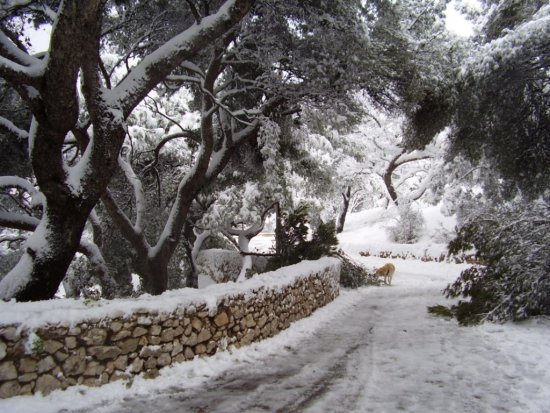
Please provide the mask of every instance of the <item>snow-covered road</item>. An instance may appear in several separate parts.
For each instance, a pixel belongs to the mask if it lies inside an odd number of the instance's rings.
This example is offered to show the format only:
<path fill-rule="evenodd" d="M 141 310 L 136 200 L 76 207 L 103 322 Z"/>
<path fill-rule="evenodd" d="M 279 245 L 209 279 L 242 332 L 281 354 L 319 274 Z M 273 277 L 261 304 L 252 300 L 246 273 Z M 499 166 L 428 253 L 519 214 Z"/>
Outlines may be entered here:
<path fill-rule="evenodd" d="M 89 406 L 80 411 L 109 412 L 240 412 L 534 412 L 550 411 L 548 346 L 550 335 L 548 320 L 540 319 L 525 324 L 468 328 L 460 327 L 454 322 L 431 316 L 426 311 L 427 306 L 443 301 L 440 290 L 461 271 L 457 265 L 400 261 L 393 286 L 364 288 L 358 291 L 346 291 L 333 303 L 317 312 L 310 319 L 300 321 L 277 337 L 230 354 L 219 354 L 201 367 L 181 373 L 180 381 L 172 374 L 165 388 L 154 386 L 140 394 L 107 399 L 99 405 Z M 377 264 L 377 258 L 369 258 L 371 264 Z M 204 377 L 198 384 L 196 375 Z"/>

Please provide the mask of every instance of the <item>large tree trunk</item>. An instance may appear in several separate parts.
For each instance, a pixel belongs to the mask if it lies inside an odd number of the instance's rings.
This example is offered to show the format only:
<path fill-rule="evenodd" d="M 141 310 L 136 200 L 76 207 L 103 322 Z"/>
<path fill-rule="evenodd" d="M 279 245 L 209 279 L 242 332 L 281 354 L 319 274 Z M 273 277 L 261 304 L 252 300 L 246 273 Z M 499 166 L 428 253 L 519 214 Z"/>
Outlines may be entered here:
<path fill-rule="evenodd" d="M 341 194 L 343 198 L 339 214 L 337 218 L 336 225 L 336 233 L 341 233 L 343 230 L 349 206 L 351 195 L 351 186 L 347 186 L 346 191 Z"/>
<path fill-rule="evenodd" d="M 168 267 L 170 256 L 160 256 L 158 255 L 154 257 L 149 257 L 141 262 L 139 274 L 143 282 L 143 290 L 153 295 L 158 295 L 167 290 L 168 282 Z"/>
<path fill-rule="evenodd" d="M 65 205 L 61 208 L 50 207 L 45 211 L 42 220 L 37 229 L 28 239 L 25 253 L 16 267 L 10 271 L 2 281 L 4 285 L 1 294 L 1 298 L 15 298 L 19 301 L 33 301 L 49 299 L 54 296 L 80 244 L 80 237 L 91 208 L 87 209 L 76 208 L 72 205 Z M 20 283 L 23 276 L 27 280 L 25 284 Z"/>
<path fill-rule="evenodd" d="M 248 273 L 252 270 L 252 255 L 246 255 L 250 252 L 249 245 L 252 237 L 245 233 L 241 233 L 238 237 L 238 243 L 240 251 L 242 255 L 242 259 L 241 270 L 237 279 L 238 282 L 246 281 Z"/>

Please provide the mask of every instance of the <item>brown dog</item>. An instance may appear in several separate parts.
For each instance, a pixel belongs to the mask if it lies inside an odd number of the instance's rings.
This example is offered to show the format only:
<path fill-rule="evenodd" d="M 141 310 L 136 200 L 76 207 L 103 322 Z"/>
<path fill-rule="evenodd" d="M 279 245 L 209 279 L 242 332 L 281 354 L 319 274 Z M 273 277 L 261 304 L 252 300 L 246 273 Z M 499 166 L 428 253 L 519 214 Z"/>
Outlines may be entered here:
<path fill-rule="evenodd" d="M 392 278 L 395 271 L 395 267 L 392 263 L 388 263 L 381 267 L 376 270 L 376 276 L 381 277 L 383 277 L 385 285 L 386 284 L 391 285 Z"/>

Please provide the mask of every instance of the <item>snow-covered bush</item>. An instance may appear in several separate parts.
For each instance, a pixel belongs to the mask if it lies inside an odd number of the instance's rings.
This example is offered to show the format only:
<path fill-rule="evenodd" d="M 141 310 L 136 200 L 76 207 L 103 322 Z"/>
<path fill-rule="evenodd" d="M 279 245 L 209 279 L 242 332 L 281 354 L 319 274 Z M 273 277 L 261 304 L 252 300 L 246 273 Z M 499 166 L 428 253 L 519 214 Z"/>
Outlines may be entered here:
<path fill-rule="evenodd" d="M 198 255 L 196 264 L 198 273 L 209 276 L 213 280 L 218 283 L 231 281 L 235 281 L 240 273 L 241 265 L 241 258 L 239 252 L 220 249 L 209 249 L 207 250 L 202 250 Z"/>
<path fill-rule="evenodd" d="M 498 207 L 479 215 L 461 228 L 456 239 L 450 243 L 450 252 L 455 253 L 475 247 L 478 257 L 487 266 L 476 266 L 463 271 L 455 283 L 447 287 L 445 293 L 452 298 L 462 297 L 468 299 L 461 301 L 451 309 L 461 323 L 473 323 L 485 320 L 495 321 L 518 320 L 541 314 L 550 315 L 550 205 L 548 201 L 540 199 L 529 203 L 519 202 Z"/>
<path fill-rule="evenodd" d="M 379 285 L 378 277 L 374 274 L 368 271 L 362 264 L 340 250 L 335 255 L 340 259 L 342 263 L 340 275 L 340 285 L 347 288 L 356 288 L 367 285 Z"/>
<path fill-rule="evenodd" d="M 404 244 L 411 244 L 417 241 L 421 235 L 424 227 L 424 219 L 421 212 L 412 208 L 410 204 L 407 204 L 398 206 L 399 214 L 395 219 L 395 224 L 391 226 L 387 227 L 388 234 L 391 241 Z"/>
<path fill-rule="evenodd" d="M 200 251 L 196 263 L 198 273 L 208 276 L 217 283 L 232 281 L 236 281 L 240 273 L 242 265 L 242 256 L 236 251 L 215 248 Z M 252 272 L 263 272 L 267 261 L 265 257 L 252 257 Z"/>

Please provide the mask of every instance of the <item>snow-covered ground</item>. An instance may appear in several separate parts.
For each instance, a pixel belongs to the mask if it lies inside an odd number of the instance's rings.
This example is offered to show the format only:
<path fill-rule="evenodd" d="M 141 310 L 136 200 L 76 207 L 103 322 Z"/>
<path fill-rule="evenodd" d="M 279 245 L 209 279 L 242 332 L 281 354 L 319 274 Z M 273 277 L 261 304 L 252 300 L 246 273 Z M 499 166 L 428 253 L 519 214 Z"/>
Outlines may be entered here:
<path fill-rule="evenodd" d="M 156 380 L 135 379 L 129 388 L 122 381 L 97 388 L 77 387 L 43 396 L 21 397 L 0 401 L 0 412 L 152 412 L 378 412 L 550 412 L 550 318 L 539 318 L 517 324 L 459 327 L 456 322 L 428 315 L 427 306 L 446 302 L 440 293 L 447 283 L 453 281 L 465 265 L 393 259 L 396 269 L 393 285 L 342 291 L 340 297 L 308 318 L 297 322 L 274 338 L 239 349 L 219 353 L 210 358 L 200 358 L 162 370 Z M 371 211 L 350 217 L 346 231 L 340 237 L 341 246 L 350 254 L 373 268 L 389 260 L 376 257 L 360 257 L 358 252 L 368 249 L 437 253 L 442 247 L 427 236 L 414 246 L 398 246 L 387 241 L 382 225 L 375 223 L 372 216 L 382 212 Z M 439 228 L 438 220 L 453 226 L 434 211 L 427 210 L 427 228 Z"/>

